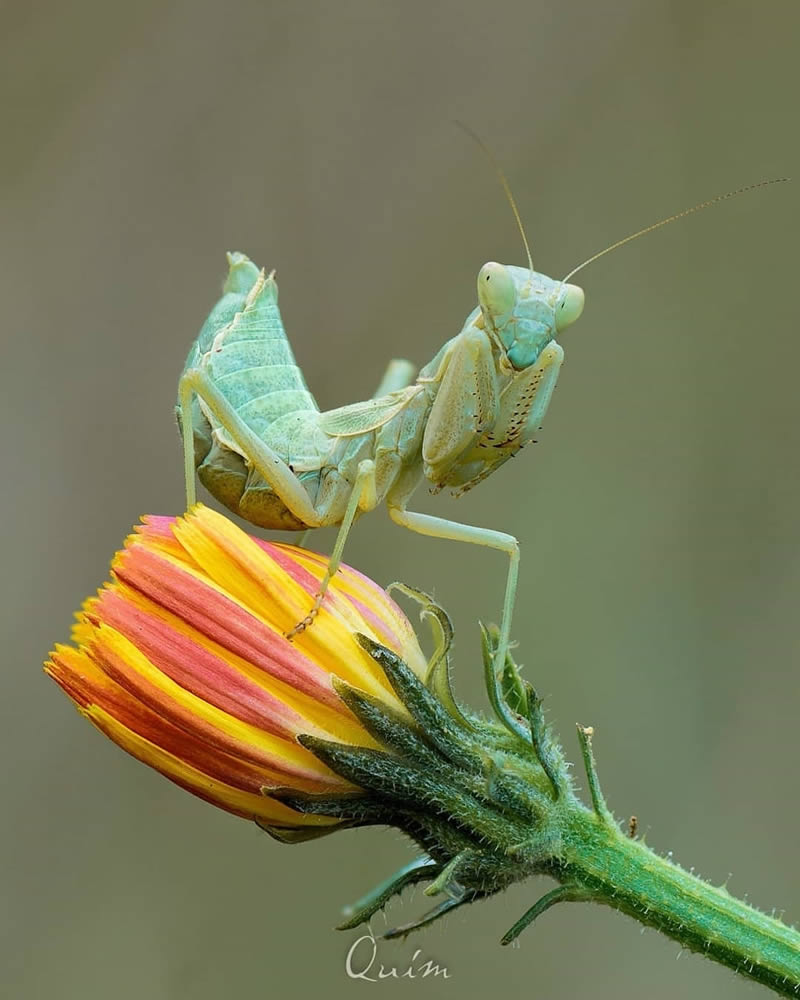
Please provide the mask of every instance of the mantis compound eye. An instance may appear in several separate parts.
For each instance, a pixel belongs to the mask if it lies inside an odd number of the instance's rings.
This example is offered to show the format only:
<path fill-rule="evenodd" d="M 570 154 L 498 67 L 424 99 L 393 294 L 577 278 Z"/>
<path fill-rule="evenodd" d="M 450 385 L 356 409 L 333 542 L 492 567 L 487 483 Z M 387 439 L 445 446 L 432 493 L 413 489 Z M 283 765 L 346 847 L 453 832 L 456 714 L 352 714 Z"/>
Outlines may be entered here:
<path fill-rule="evenodd" d="M 482 310 L 491 316 L 496 317 L 509 312 L 513 309 L 516 301 L 516 289 L 511 275 L 506 267 L 496 262 L 487 262 L 479 271 L 477 283 L 478 297 Z"/>
<path fill-rule="evenodd" d="M 580 316 L 583 310 L 585 298 L 583 291 L 578 285 L 565 284 L 555 309 L 555 320 L 557 333 L 561 331 L 576 321 Z"/>

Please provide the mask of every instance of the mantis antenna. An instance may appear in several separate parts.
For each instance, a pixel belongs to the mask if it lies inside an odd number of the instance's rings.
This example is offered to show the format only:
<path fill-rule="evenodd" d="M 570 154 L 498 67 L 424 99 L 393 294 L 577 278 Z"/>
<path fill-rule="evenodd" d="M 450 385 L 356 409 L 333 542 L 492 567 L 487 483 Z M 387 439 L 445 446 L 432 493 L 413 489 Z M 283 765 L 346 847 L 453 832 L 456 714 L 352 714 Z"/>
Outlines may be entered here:
<path fill-rule="evenodd" d="M 454 123 L 463 130 L 475 142 L 488 158 L 495 170 L 511 207 L 523 241 L 531 274 L 534 273 L 531 251 L 516 203 L 506 177 L 495 155 L 479 136 L 468 125 L 457 119 Z"/>
<path fill-rule="evenodd" d="M 774 184 L 789 181 L 790 177 L 781 177 L 760 181 L 716 196 L 645 227 L 617 241 L 591 256 L 568 273 L 562 280 L 562 284 L 566 282 L 578 272 L 601 257 L 642 236 L 677 220 L 723 201 L 750 191 L 765 187 Z"/>

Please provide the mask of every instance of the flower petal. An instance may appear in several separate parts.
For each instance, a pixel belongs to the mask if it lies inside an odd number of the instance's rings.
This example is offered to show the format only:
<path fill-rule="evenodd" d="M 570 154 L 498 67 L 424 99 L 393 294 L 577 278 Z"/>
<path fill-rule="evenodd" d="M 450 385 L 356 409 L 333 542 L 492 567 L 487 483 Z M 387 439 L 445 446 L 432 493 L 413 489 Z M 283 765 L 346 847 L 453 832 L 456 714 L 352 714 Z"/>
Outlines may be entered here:
<path fill-rule="evenodd" d="M 408 621 L 382 589 L 352 569 L 341 566 L 312 625 L 289 641 L 284 634 L 308 613 L 328 564 L 326 558 L 302 549 L 251 538 L 223 516 L 198 504 L 182 518 L 148 516 L 129 538 L 112 563 L 113 580 L 85 603 L 72 633 L 78 648 L 57 646 L 45 668 L 93 724 L 124 749 L 189 790 L 226 810 L 279 826 L 324 825 L 336 821 L 300 814 L 260 793 L 264 786 L 287 784 L 302 791 L 349 796 L 357 787 L 339 777 L 296 740 L 300 734 L 372 749 L 380 746 L 334 691 L 333 674 L 386 703 L 396 712 L 407 714 L 378 665 L 355 640 L 354 633 L 364 632 L 398 652 L 420 676 L 426 665 Z"/>

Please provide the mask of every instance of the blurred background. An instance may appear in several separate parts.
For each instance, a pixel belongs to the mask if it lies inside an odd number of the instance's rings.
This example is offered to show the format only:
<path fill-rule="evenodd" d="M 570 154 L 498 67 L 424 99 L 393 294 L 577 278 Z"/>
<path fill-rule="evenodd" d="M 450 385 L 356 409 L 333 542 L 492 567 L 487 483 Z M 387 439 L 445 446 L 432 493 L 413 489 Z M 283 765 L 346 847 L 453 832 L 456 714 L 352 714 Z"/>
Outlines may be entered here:
<path fill-rule="evenodd" d="M 74 609 L 107 577 L 109 559 L 140 514 L 183 510 L 181 454 L 173 413 L 178 373 L 225 274 L 224 251 L 237 248 L 278 271 L 284 320 L 310 387 L 325 408 L 367 397 L 392 355 L 426 362 L 475 305 L 475 276 L 484 260 L 525 261 L 511 213 L 486 159 L 452 121 L 464 119 L 488 142 L 509 175 L 540 270 L 558 277 L 596 250 L 656 219 L 748 182 L 798 172 L 797 51 L 800 10 L 795 2 L 438 2 L 76 2 L 0 6 L 0 228 L 4 670 L 0 698 L 2 769 L 0 993 L 15 1000 L 266 997 L 285 987 L 303 995 L 350 996 L 344 956 L 358 934 L 332 931 L 341 907 L 410 857 L 413 849 L 393 832 L 365 829 L 292 849 L 193 798 L 123 754 L 85 723 L 39 668 L 49 648 L 67 637 Z M 795 271 L 800 180 L 729 201 L 611 254 L 580 275 L 588 299 L 583 319 L 562 338 L 567 358 L 540 443 L 461 500 L 417 494 L 416 508 L 513 533 L 523 546 L 515 632 L 526 674 L 542 691 L 571 758 L 577 758 L 574 722 L 592 723 L 605 794 L 620 819 L 635 812 L 650 844 L 756 904 L 800 919 L 800 874 L 797 867 L 800 547 L 800 349 Z M 417 948 L 449 969 L 451 979 L 393 985 L 418 995 L 575 997 L 732 998 L 755 995 L 751 986 L 612 911 L 588 906 L 557 907 L 508 950 L 497 939 L 548 885 L 533 881 L 457 914 L 418 937 L 380 946 L 378 961 L 405 969 Z M 434 592 L 456 620 L 456 685 L 462 697 L 482 706 L 476 619 L 498 617 L 506 566 L 501 554 L 403 533 L 380 511 L 358 523 L 345 558 L 383 584 L 397 578 Z M 394 903 L 387 920 L 402 923 L 425 907 L 419 894 Z M 330 531 L 312 541 L 327 552 Z"/>

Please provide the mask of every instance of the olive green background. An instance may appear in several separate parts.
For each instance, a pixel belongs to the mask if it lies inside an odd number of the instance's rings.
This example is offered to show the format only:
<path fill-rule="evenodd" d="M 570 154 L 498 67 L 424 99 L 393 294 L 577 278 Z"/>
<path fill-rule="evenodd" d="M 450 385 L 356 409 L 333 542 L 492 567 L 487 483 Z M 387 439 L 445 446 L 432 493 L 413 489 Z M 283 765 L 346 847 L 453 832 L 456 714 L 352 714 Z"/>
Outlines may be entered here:
<path fill-rule="evenodd" d="M 172 1000 L 384 992 L 445 996 L 716 998 L 755 997 L 757 989 L 605 908 L 557 907 L 508 950 L 497 939 L 547 885 L 531 881 L 402 943 L 380 945 L 377 961 L 404 971 L 416 950 L 448 967 L 451 979 L 374 984 L 349 981 L 343 962 L 356 934 L 332 931 L 340 907 L 411 856 L 397 833 L 365 829 L 293 849 L 194 799 L 120 752 L 86 724 L 39 668 L 48 648 L 67 637 L 72 613 L 107 575 L 108 560 L 140 513 L 183 510 L 181 455 L 172 413 L 177 379 L 190 343 L 221 285 L 225 249 L 242 249 L 279 274 L 283 312 L 298 359 L 322 407 L 366 397 L 392 355 L 427 361 L 475 305 L 474 277 L 485 259 L 524 262 L 512 216 L 485 158 L 452 122 L 463 118 L 487 140 L 505 167 L 529 232 L 537 268 L 556 276 L 627 232 L 726 189 L 798 171 L 798 4 L 726 2 L 231 2 L 13 3 L 0 6 L 0 220 L 3 602 L 0 993 L 14 1000 Z M 583 319 L 562 338 L 567 358 L 540 442 L 460 501 L 418 493 L 417 508 L 515 533 L 523 552 L 515 631 L 526 673 L 541 690 L 574 760 L 574 721 L 594 724 L 602 781 L 616 815 L 637 814 L 651 844 L 760 905 L 800 919 L 798 763 L 800 540 L 797 254 L 799 181 L 735 199 L 620 250 L 580 275 L 588 297 Z M 506 565 L 500 554 L 404 533 L 380 511 L 356 526 L 346 559 L 383 583 L 398 578 L 435 592 L 456 619 L 458 692 L 481 705 L 476 619 L 497 617 Z M 391 906 L 389 921 L 404 922 L 425 906 L 419 893 Z"/>

